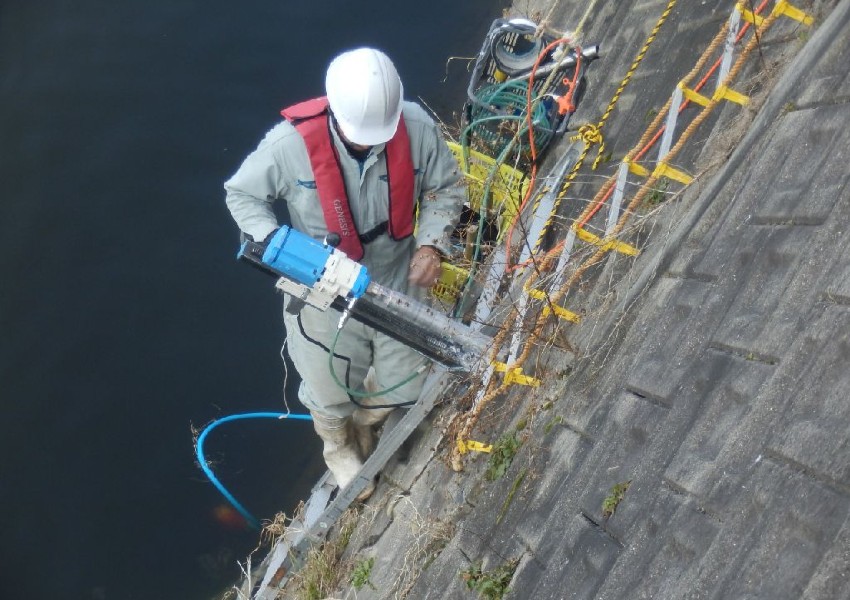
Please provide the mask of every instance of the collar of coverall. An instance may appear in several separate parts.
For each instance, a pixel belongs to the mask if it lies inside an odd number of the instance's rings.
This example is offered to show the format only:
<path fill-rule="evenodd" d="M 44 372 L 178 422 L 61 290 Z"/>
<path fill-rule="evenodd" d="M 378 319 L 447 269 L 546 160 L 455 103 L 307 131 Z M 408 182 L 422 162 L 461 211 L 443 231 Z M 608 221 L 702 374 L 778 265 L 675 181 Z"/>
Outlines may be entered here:
<path fill-rule="evenodd" d="M 383 149 L 386 144 L 384 143 L 371 146 L 354 144 L 347 139 L 339 127 L 337 122 L 333 115 L 329 110 L 329 116 L 331 120 L 332 128 L 335 135 L 340 141 L 352 157 L 360 162 L 364 162 L 370 154 L 379 154 Z"/>

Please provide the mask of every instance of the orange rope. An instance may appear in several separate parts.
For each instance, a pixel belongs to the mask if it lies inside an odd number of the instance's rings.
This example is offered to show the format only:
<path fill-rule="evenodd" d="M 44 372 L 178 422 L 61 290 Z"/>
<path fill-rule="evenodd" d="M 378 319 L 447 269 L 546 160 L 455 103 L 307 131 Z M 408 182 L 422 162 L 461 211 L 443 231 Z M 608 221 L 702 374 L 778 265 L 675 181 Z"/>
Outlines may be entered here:
<path fill-rule="evenodd" d="M 534 140 L 534 132 L 532 120 L 532 111 L 534 78 L 541 61 L 548 53 L 552 49 L 558 45 L 569 43 L 569 38 L 560 38 L 547 45 L 539 54 L 530 73 L 526 97 L 526 116 L 531 154 L 531 171 L 525 194 L 517 210 L 517 218 L 513 219 L 509 227 L 505 240 L 506 252 L 506 272 L 511 271 L 519 265 L 512 267 L 510 263 L 510 253 L 512 237 L 518 218 L 522 213 L 532 195 L 537 176 L 537 152 Z M 581 51 L 577 47 L 576 52 L 577 59 L 573 82 L 568 93 L 569 103 L 572 103 L 575 87 L 574 82 L 576 81 L 581 59 Z M 553 74 L 558 70 L 554 69 Z"/>

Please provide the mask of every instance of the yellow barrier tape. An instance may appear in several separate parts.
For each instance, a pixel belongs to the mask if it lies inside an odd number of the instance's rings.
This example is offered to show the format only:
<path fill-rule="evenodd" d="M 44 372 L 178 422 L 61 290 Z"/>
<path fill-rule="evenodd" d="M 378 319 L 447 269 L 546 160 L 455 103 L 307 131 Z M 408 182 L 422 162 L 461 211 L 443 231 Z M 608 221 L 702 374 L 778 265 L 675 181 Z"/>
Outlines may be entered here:
<path fill-rule="evenodd" d="M 554 312 L 557 317 L 576 323 L 580 322 L 581 318 L 578 314 L 556 305 L 555 305 L 550 302 L 544 307 L 543 311 L 544 315 Z M 543 292 L 539 290 L 529 288 L 525 288 L 525 292 L 531 297 L 538 300 L 547 300 L 547 295 Z"/>
<path fill-rule="evenodd" d="M 683 96 L 688 100 L 704 107 L 708 106 L 710 102 L 710 99 L 703 95 L 691 89 L 680 83 L 678 87 L 682 90 Z"/>
<path fill-rule="evenodd" d="M 458 452 L 462 455 L 470 451 L 486 453 L 491 453 L 492 449 L 492 445 L 470 440 L 465 441 L 458 437 L 457 444 Z"/>
<path fill-rule="evenodd" d="M 745 8 L 742 4 L 738 3 L 736 6 L 737 10 L 741 13 L 743 19 L 759 27 L 765 21 L 765 17 L 760 16 Z"/>
<path fill-rule="evenodd" d="M 775 13 L 783 15 L 810 27 L 814 22 L 814 18 L 802 10 L 795 7 L 785 0 L 780 0 L 773 9 Z"/>
<path fill-rule="evenodd" d="M 493 362 L 492 365 L 496 372 L 505 373 L 504 384 L 509 384 L 514 383 L 531 387 L 539 387 L 543 383 L 539 379 L 529 376 L 523 374 L 521 366 L 509 369 L 507 364 L 499 362 Z"/>
<path fill-rule="evenodd" d="M 693 177 L 681 171 L 670 166 L 666 163 L 660 162 L 652 173 L 655 178 L 664 177 L 677 181 L 685 185 L 689 185 L 693 181 Z"/>
<path fill-rule="evenodd" d="M 575 323 L 581 323 L 581 315 L 551 303 L 545 306 L 541 314 L 544 317 L 548 316 L 550 313 L 554 313 L 556 317 Z"/>
<path fill-rule="evenodd" d="M 639 176 L 644 177 L 649 177 L 650 173 L 647 169 L 640 165 L 636 163 L 628 161 L 628 165 L 629 171 Z"/>
<path fill-rule="evenodd" d="M 677 181 L 685 185 L 689 184 L 693 181 L 693 177 L 679 170 L 672 167 L 668 164 L 661 161 L 651 173 L 644 167 L 634 162 L 626 162 L 629 166 L 629 171 L 639 176 L 647 178 L 651 176 L 655 178 L 664 177 Z M 595 243 L 589 238 L 587 239 L 581 238 L 590 243 Z M 585 232 L 587 236 L 594 236 L 588 232 Z M 584 230 L 577 230 L 578 233 Z"/>
<path fill-rule="evenodd" d="M 743 106 L 749 104 L 749 97 L 745 95 L 730 89 L 729 87 L 724 85 L 718 87 L 714 94 L 714 99 L 723 99 Z"/>
<path fill-rule="evenodd" d="M 679 86 L 682 91 L 683 96 L 688 100 L 704 107 L 708 107 L 711 101 L 721 99 L 737 103 L 741 105 L 745 105 L 749 102 L 749 98 L 745 95 L 737 92 L 724 85 L 718 87 L 711 99 L 685 86 L 680 83 Z"/>
<path fill-rule="evenodd" d="M 635 256 L 639 254 L 639 250 L 633 246 L 616 240 L 605 240 L 586 230 L 581 228 L 575 229 L 577 237 L 583 241 L 599 247 L 602 250 L 608 251 L 613 250 L 628 255 Z"/>

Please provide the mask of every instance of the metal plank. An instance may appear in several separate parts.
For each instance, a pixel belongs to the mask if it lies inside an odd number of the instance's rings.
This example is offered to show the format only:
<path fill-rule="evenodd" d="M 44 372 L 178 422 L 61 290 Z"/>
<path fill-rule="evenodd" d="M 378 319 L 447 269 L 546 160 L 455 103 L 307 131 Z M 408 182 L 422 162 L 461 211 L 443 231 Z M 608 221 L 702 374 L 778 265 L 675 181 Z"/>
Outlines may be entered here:
<path fill-rule="evenodd" d="M 628 175 L 628 164 L 624 161 L 620 165 L 613 195 L 610 203 L 605 233 L 606 237 L 611 235 L 619 219 L 620 213 L 620 209 L 624 195 L 625 187 Z"/>
<path fill-rule="evenodd" d="M 530 223 L 525 227 L 525 219 L 521 218 L 521 222 L 526 233 L 519 257 L 519 264 L 523 264 L 539 251 L 542 239 L 560 202 L 559 196 L 562 182 L 569 172 L 573 168 L 580 157 L 584 142 L 573 142 L 562 155 L 552 170 L 554 174 L 550 188 L 539 201 L 533 205 L 533 211 L 530 217 Z"/>
<path fill-rule="evenodd" d="M 471 325 L 472 328 L 478 330 L 486 323 L 497 301 L 497 293 L 503 276 L 505 272 L 506 260 L 506 253 L 504 245 L 500 244 L 492 253 L 489 260 L 490 264 L 481 295 L 476 306 L 474 319 Z"/>
<path fill-rule="evenodd" d="M 292 575 L 293 566 L 302 562 L 313 545 L 322 541 L 330 529 L 360 493 L 374 478 L 409 436 L 427 416 L 451 379 L 451 374 L 443 367 L 436 365 L 426 379 L 419 401 L 409 409 L 396 426 L 382 436 L 375 451 L 366 462 L 352 483 L 336 495 L 313 522 L 305 518 L 305 526 L 290 539 L 285 538 L 276 544 L 262 583 L 254 596 L 254 600 L 273 600 Z M 329 473 L 314 488 L 312 497 L 326 488 L 321 482 L 327 480 Z M 314 509 L 310 509 L 309 514 L 315 514 Z"/>

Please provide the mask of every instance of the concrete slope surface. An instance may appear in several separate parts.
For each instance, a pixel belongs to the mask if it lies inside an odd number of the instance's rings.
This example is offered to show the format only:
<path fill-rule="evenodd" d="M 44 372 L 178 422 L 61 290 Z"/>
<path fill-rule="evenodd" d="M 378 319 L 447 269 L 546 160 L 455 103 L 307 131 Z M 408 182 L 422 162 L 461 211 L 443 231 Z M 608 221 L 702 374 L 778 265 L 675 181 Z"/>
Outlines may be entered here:
<path fill-rule="evenodd" d="M 850 599 L 850 166 L 850 0 L 797 3 L 817 18 L 811 29 L 789 20 L 763 39 L 738 88 L 754 96 L 750 108 L 728 105 L 698 133 L 676 165 L 700 176 L 688 189 L 647 209 L 626 240 L 642 248 L 637 258 L 612 254 L 588 273 L 564 305 L 585 315 L 580 325 L 562 324 L 526 370 L 544 380 L 541 388 L 512 387 L 485 409 L 472 437 L 490 443 L 502 440 L 498 455 L 468 454 L 460 474 L 446 466 L 454 435 L 445 429 L 463 405 L 448 397 L 416 435 L 409 456 L 397 458 L 384 470 L 378 492 L 359 512 L 359 521 L 342 560 L 348 567 L 333 598 L 482 598 L 585 599 L 691 598 Z M 606 144 L 617 159 L 637 141 L 651 111 L 660 107 L 732 10 L 732 1 L 679 2 L 606 126 Z M 583 24 L 583 40 L 602 41 L 605 58 L 595 65 L 575 123 L 596 121 L 667 2 L 599 2 Z M 559 3 L 538 6 L 552 25 L 565 29 L 580 20 L 591 3 Z M 587 169 L 579 179 L 574 197 L 587 199 L 598 175 Z"/>

